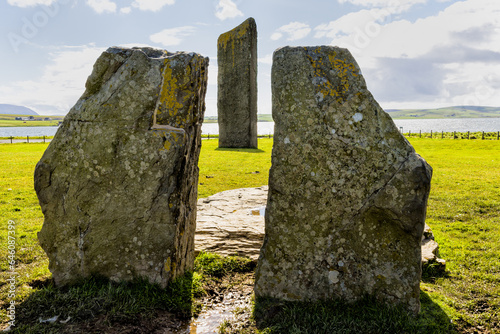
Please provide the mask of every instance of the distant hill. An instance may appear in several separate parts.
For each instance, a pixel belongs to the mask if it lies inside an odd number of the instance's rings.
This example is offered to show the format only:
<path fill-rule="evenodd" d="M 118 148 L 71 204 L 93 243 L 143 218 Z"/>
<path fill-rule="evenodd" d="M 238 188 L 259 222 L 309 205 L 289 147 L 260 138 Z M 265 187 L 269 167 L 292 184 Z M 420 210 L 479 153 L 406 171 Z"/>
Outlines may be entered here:
<path fill-rule="evenodd" d="M 8 104 L 0 104 L 0 114 L 24 115 L 31 115 L 36 116 L 39 114 L 37 113 L 31 109 L 26 107 Z"/>
<path fill-rule="evenodd" d="M 454 106 L 450 107 L 429 109 L 386 109 L 385 111 L 394 119 L 437 119 L 460 118 L 500 118 L 500 107 L 469 106 Z M 272 122 L 273 120 L 271 114 L 258 114 L 258 122 Z M 204 122 L 207 123 L 217 123 L 217 116 L 206 116 Z"/>
<path fill-rule="evenodd" d="M 432 119 L 455 118 L 500 118 L 500 107 L 467 106 L 452 106 L 454 107 L 449 107 L 433 109 L 390 109 L 384 110 L 394 119 Z"/>

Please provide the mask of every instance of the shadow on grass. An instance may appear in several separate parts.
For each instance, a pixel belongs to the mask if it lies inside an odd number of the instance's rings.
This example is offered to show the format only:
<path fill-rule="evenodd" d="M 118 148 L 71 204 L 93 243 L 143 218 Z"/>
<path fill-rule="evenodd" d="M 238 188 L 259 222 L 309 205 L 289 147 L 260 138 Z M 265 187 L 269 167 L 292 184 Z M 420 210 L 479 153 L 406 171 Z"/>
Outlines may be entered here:
<path fill-rule="evenodd" d="M 255 153 L 264 153 L 266 152 L 260 149 L 242 148 L 216 148 L 215 151 L 221 151 L 236 152 Z"/>
<path fill-rule="evenodd" d="M 193 274 L 187 274 L 173 282 L 165 289 L 140 279 L 132 282 L 115 283 L 101 277 L 93 277 L 72 286 L 60 288 L 56 288 L 51 280 L 36 281 L 35 285 L 40 289 L 31 294 L 22 302 L 16 306 L 16 320 L 15 325 L 9 333 L 98 333 L 106 332 L 111 327 L 122 327 L 133 324 L 139 326 L 133 333 L 149 333 L 156 325 L 165 326 L 152 321 L 161 313 L 165 319 L 167 313 L 170 318 L 174 319 L 176 324 L 183 321 L 187 324 L 193 309 L 193 298 L 192 294 Z"/>
<path fill-rule="evenodd" d="M 449 272 L 445 270 L 445 267 L 441 264 L 437 262 L 431 262 L 424 266 L 423 264 L 422 269 L 422 271 L 421 280 L 426 283 L 435 283 L 438 278 L 449 278 L 450 276 Z"/>
<path fill-rule="evenodd" d="M 351 304 L 339 300 L 321 301 L 312 303 L 300 302 L 284 302 L 266 298 L 257 298 L 254 311 L 254 317 L 257 323 L 257 328 L 263 332 L 280 333 L 357 333 L 453 333 L 454 330 L 450 320 L 446 314 L 425 292 L 421 291 L 420 296 L 422 307 L 420 314 L 416 317 L 409 315 L 402 309 L 381 304 L 371 297 L 366 297 L 361 300 Z"/>

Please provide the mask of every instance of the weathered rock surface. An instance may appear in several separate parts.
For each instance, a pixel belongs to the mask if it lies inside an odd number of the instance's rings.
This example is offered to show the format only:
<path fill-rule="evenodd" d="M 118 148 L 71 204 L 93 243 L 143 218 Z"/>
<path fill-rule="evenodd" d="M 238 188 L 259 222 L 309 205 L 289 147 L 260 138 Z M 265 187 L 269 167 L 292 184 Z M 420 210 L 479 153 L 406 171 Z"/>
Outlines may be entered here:
<path fill-rule="evenodd" d="M 219 147 L 230 148 L 257 148 L 257 30 L 254 18 L 250 18 L 232 30 L 221 35 L 218 40 L 218 113 L 219 135 Z"/>
<path fill-rule="evenodd" d="M 164 286 L 172 279 L 193 267 L 198 169 L 197 164 L 201 143 L 200 136 L 205 107 L 204 100 L 206 88 L 208 59 L 193 53 L 175 53 L 149 48 L 121 48 L 113 47 L 104 52 L 95 63 L 93 71 L 86 83 L 86 91 L 69 113 L 36 167 L 35 174 L 35 187 L 45 218 L 43 226 L 38 235 L 42 247 L 49 256 L 49 268 L 57 285 L 65 285 L 92 274 L 99 274 L 114 280 L 131 280 L 139 276 Z"/>
<path fill-rule="evenodd" d="M 437 271 L 444 272 L 446 268 L 446 260 L 439 258 L 439 245 L 435 240 L 434 236 L 430 227 L 426 223 L 424 230 L 422 238 L 422 267 L 424 268 L 428 266 L 434 267 Z"/>
<path fill-rule="evenodd" d="M 263 213 L 267 199 L 267 186 L 256 188 L 246 188 L 230 190 L 215 194 L 207 198 L 198 199 L 197 220 L 197 226 L 195 238 L 195 252 L 206 251 L 226 256 L 245 256 L 257 261 L 264 237 L 264 218 Z"/>
<path fill-rule="evenodd" d="M 256 188 L 245 188 L 230 190 L 215 194 L 207 198 L 198 199 L 197 216 L 197 227 L 195 237 L 195 252 L 205 251 L 219 254 L 225 256 L 244 256 L 256 261 L 258 258 L 265 234 L 264 224 L 264 215 L 268 194 L 268 186 L 264 186 Z M 421 243 L 422 251 L 421 259 L 422 267 L 437 264 L 440 270 L 445 270 L 446 261 L 439 258 L 439 247 L 430 228 L 426 223 Z"/>
<path fill-rule="evenodd" d="M 421 243 L 432 170 L 398 131 L 391 118 L 381 108 L 368 90 L 358 65 L 347 49 L 323 46 L 319 47 L 287 47 L 279 49 L 274 53 L 272 75 L 274 132 L 274 142 L 269 183 L 269 196 L 265 220 L 266 235 L 257 267 L 255 291 L 256 296 L 268 296 L 288 300 L 314 300 L 338 297 L 351 301 L 368 294 L 390 304 L 399 304 L 414 313 L 419 312 L 419 284 L 421 273 Z"/>

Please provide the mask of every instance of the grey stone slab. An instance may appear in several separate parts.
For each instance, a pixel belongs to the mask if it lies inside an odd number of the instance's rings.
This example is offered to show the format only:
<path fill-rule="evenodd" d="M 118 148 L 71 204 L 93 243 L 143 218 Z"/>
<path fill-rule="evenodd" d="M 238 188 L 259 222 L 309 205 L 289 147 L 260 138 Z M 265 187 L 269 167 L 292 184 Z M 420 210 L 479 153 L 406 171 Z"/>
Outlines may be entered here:
<path fill-rule="evenodd" d="M 200 136 L 205 107 L 204 100 L 207 82 L 208 59 L 194 53 L 174 53 L 148 48 L 119 48 L 113 47 L 104 52 L 95 63 L 93 71 L 87 81 L 85 92 L 68 114 L 36 167 L 35 174 L 35 187 L 45 219 L 38 237 L 42 247 L 49 257 L 49 268 L 57 285 L 71 284 L 84 277 L 97 274 L 120 282 L 140 277 L 163 286 L 193 267 L 198 170 L 197 164 L 201 142 Z"/>
<path fill-rule="evenodd" d="M 257 148 L 257 30 L 254 18 L 250 18 L 232 30 L 221 35 L 218 40 L 218 101 L 219 147 L 228 148 Z"/>
<path fill-rule="evenodd" d="M 269 195 L 265 220 L 266 235 L 257 267 L 255 289 L 256 296 L 268 296 L 288 300 L 314 300 L 337 298 L 353 301 L 367 294 L 387 303 L 401 305 L 414 314 L 420 310 L 419 283 L 421 275 L 421 243 L 432 170 L 398 131 L 391 118 L 381 108 L 368 90 L 358 65 L 347 49 L 328 46 L 315 47 L 283 47 L 274 53 L 272 73 L 273 113 L 275 124 L 274 142 L 269 182 Z"/>

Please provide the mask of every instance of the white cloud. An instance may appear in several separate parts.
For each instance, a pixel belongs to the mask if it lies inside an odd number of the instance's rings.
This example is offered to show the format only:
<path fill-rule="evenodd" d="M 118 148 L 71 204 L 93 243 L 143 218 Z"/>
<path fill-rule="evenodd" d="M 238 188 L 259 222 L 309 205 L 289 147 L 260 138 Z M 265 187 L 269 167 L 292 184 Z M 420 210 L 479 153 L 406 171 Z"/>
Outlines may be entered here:
<path fill-rule="evenodd" d="M 131 11 L 131 7 L 124 7 L 120 9 L 120 13 L 125 14 L 129 14 Z"/>
<path fill-rule="evenodd" d="M 368 86 L 384 107 L 411 107 L 471 104 L 486 105 L 500 105 L 500 81 L 492 79 L 491 73 L 500 73 L 500 2 L 496 0 L 466 0 L 448 4 L 447 8 L 434 15 L 418 19 L 413 22 L 406 20 L 394 20 L 384 13 L 384 8 L 369 8 L 348 14 L 334 21 L 316 26 L 315 31 L 315 38 L 330 38 L 331 44 L 348 48 L 353 54 L 363 70 Z M 387 1 L 375 0 L 362 3 L 369 5 L 381 5 Z M 341 0 L 349 3 L 362 4 L 357 0 Z M 408 5 L 417 3 L 417 0 L 404 2 Z"/>
<path fill-rule="evenodd" d="M 112 13 L 116 12 L 117 6 L 113 1 L 107 0 L 87 0 L 87 4 L 95 11 L 99 14 L 106 13 Z"/>
<path fill-rule="evenodd" d="M 230 18 L 233 18 L 244 15 L 237 7 L 237 6 L 233 1 L 229 0 L 219 0 L 219 2 L 216 8 L 216 10 L 215 14 L 218 19 L 223 20 Z"/>
<path fill-rule="evenodd" d="M 360 6 L 369 7 L 384 7 L 388 8 L 400 7 L 407 8 L 420 3 L 425 3 L 429 0 L 338 0 L 338 2 L 342 4 L 345 3 L 349 3 Z M 450 1 L 448 0 L 440 0 L 443 1 Z"/>
<path fill-rule="evenodd" d="M 57 1 L 58 0 L 7 0 L 8 4 L 12 6 L 15 6 L 23 8 L 36 6 L 39 5 L 44 5 L 48 6 Z"/>
<path fill-rule="evenodd" d="M 133 1 L 132 6 L 138 8 L 143 11 L 151 11 L 155 12 L 158 11 L 167 5 L 173 5 L 175 2 L 175 0 L 137 0 Z"/>
<path fill-rule="evenodd" d="M 317 26 L 314 30 L 316 31 L 315 37 L 318 38 L 327 37 L 335 39 L 354 33 L 361 29 L 364 30 L 376 29 L 379 24 L 384 22 L 392 13 L 383 9 L 372 9 L 368 10 L 364 9 L 357 12 L 353 12 L 345 15 L 334 21 Z"/>
<path fill-rule="evenodd" d="M 258 62 L 264 64 L 268 64 L 268 65 L 272 64 L 273 60 L 273 55 L 274 54 L 270 53 L 264 56 L 265 57 L 258 58 Z"/>
<path fill-rule="evenodd" d="M 178 45 L 182 42 L 183 38 L 192 35 L 196 30 L 196 28 L 192 26 L 184 26 L 180 27 L 173 28 L 165 29 L 161 31 L 150 36 L 150 39 L 152 42 L 161 44 L 165 46 L 173 46 Z"/>
<path fill-rule="evenodd" d="M 298 22 L 292 22 L 279 28 L 271 35 L 271 40 L 277 40 L 282 38 L 285 33 L 288 37 L 287 38 L 288 41 L 293 41 L 301 39 L 307 36 L 311 31 L 310 25 L 304 23 Z"/>
<path fill-rule="evenodd" d="M 4 86 L 0 86 L 0 96 L 2 101 L 9 103 L 31 107 L 35 110 L 51 114 L 64 114 L 68 112 L 85 90 L 85 84 L 87 77 L 91 74 L 93 65 L 98 57 L 106 49 L 97 47 L 94 45 L 85 45 L 83 46 L 57 48 L 54 52 L 50 53 L 50 63 L 43 68 L 42 75 L 38 78 L 32 80 L 12 82 Z"/>

